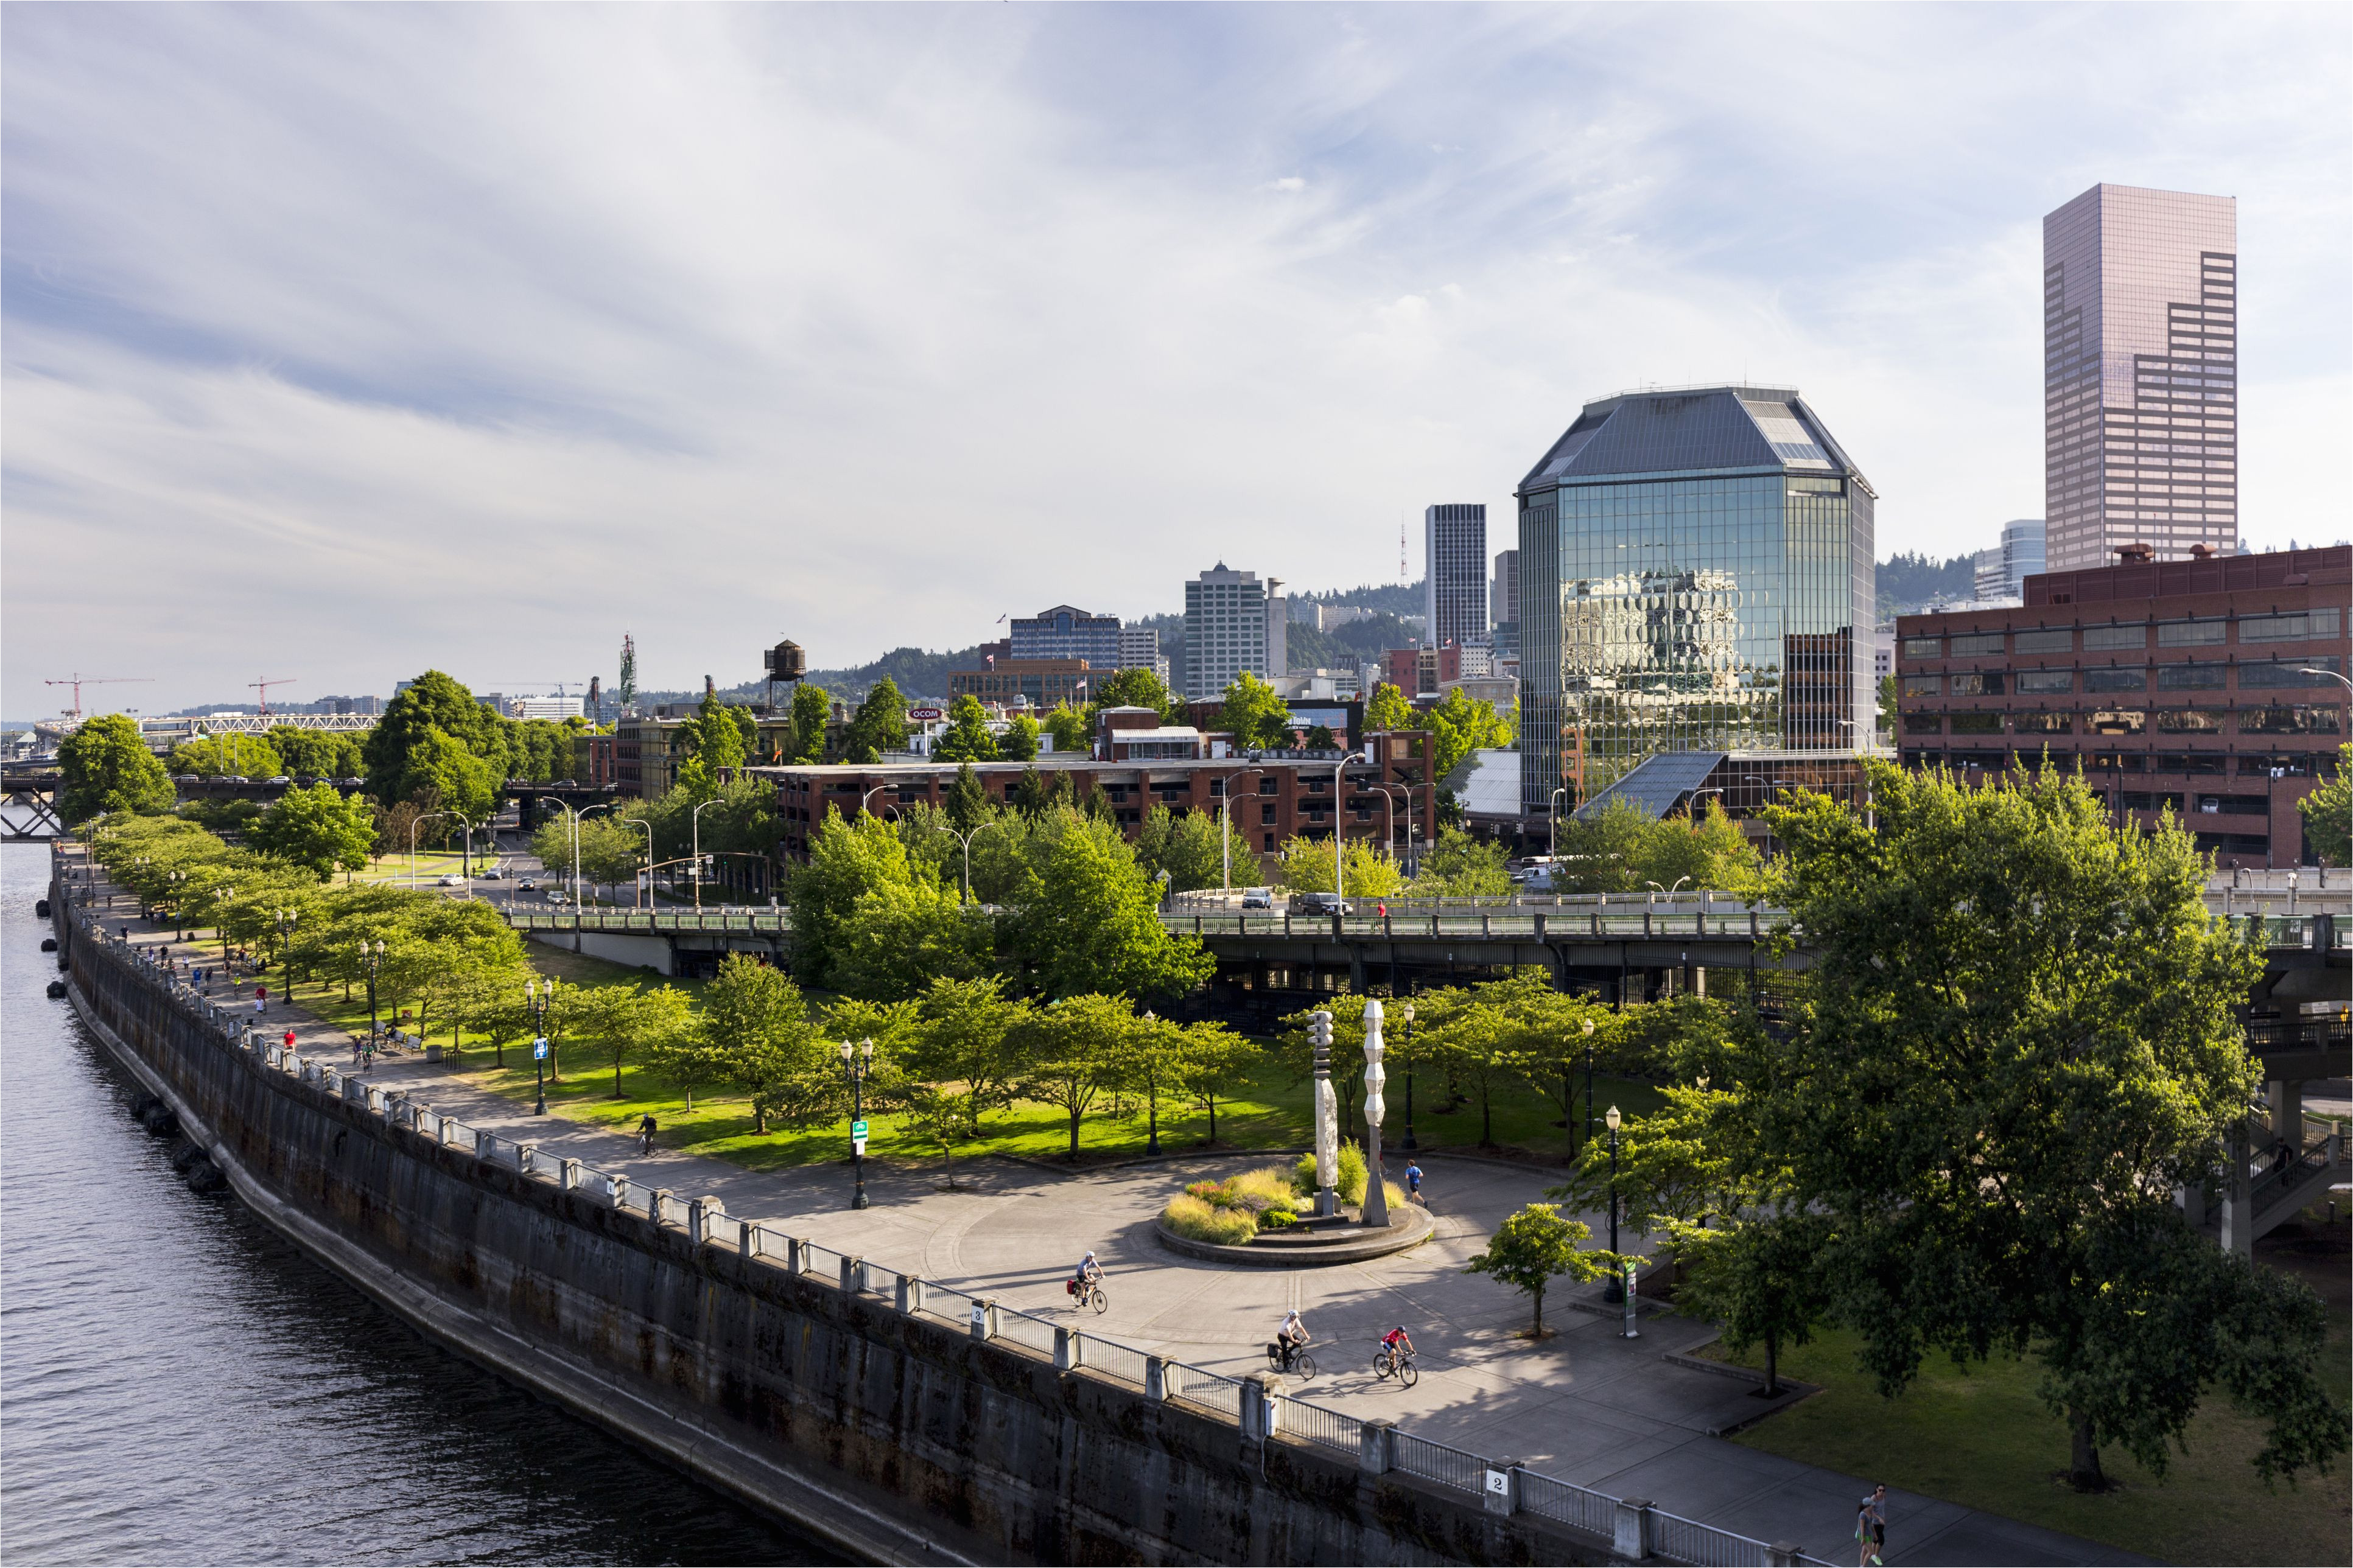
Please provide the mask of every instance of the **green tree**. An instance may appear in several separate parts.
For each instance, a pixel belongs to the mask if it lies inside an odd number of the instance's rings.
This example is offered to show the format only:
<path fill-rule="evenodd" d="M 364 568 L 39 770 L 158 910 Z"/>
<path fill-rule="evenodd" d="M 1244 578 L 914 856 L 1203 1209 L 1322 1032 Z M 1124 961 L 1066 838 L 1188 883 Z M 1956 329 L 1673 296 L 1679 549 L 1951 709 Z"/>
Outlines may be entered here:
<path fill-rule="evenodd" d="M 248 841 L 266 852 L 307 868 L 322 882 L 339 867 L 352 872 L 368 866 L 375 832 L 373 811 L 362 797 L 343 795 L 331 784 L 323 783 L 306 788 L 290 789 L 262 813 L 248 833 Z"/>
<path fill-rule="evenodd" d="M 1837 1315 L 1860 1334 L 1862 1363 L 1889 1394 L 1905 1386 L 1932 1350 L 1966 1363 L 2000 1350 L 2040 1359 L 2044 1398 L 2073 1432 L 2072 1472 L 2080 1485 L 2100 1485 L 2099 1446 L 2116 1442 L 2158 1473 L 2207 1389 L 2219 1388 L 2270 1423 L 2255 1465 L 2265 1478 L 2324 1467 L 2348 1446 L 2347 1415 L 2318 1375 L 2326 1314 L 2306 1286 L 2214 1247 L 2190 1230 L 2172 1194 L 2209 1181 L 2261 1082 L 2234 1010 L 2261 970 L 2261 955 L 2232 940 L 2202 907 L 2208 865 L 2177 827 L 2117 832 L 2081 776 L 2048 770 L 2028 784 L 1975 789 L 1871 763 L 1876 827 L 1827 797 L 1807 794 L 1767 815 L 1785 850 L 1774 881 L 1817 956 L 1787 1040 L 1743 1033 L 1721 1047 L 1715 1077 L 1743 1124 L 1730 1142 L 1737 1174 L 1786 1183 L 1784 1211 L 1817 1215 L 1836 1236 L 1823 1260 Z"/>
<path fill-rule="evenodd" d="M 1245 671 L 1226 688 L 1216 728 L 1231 732 L 1234 746 L 1244 749 L 1289 745 L 1293 724 L 1287 702 L 1268 684 Z"/>
<path fill-rule="evenodd" d="M 982 910 L 962 905 L 960 890 L 923 877 L 881 884 L 860 894 L 841 931 L 827 973 L 830 984 L 849 996 L 871 1001 L 901 1001 L 914 997 L 934 978 L 972 979 L 989 971 L 993 953 L 992 929 Z"/>
<path fill-rule="evenodd" d="M 296 776 L 332 779 L 360 775 L 364 766 L 359 734 L 349 731 L 330 731 L 279 724 L 269 729 L 268 739 L 281 759 L 282 770 Z"/>
<path fill-rule="evenodd" d="M 268 740 L 246 733 L 231 731 L 197 737 L 174 748 L 167 763 L 170 773 L 265 779 L 280 775 L 287 770 L 279 750 Z"/>
<path fill-rule="evenodd" d="M 1760 889 L 1761 861 L 1756 850 L 1715 798 L 1708 799 L 1696 823 L 1684 816 L 1656 821 L 1630 801 L 1613 799 L 1597 813 L 1566 818 L 1559 824 L 1555 889 L 1564 892 L 1624 894 L 1646 892 L 1654 881 L 1660 889 L 1672 889 L 1680 879 L 1686 889 L 1727 891 L 1752 898 Z"/>
<path fill-rule="evenodd" d="M 1137 1023 L 1125 998 L 1094 994 L 1068 994 L 1028 1013 L 1021 1028 L 1025 1072 L 1019 1092 L 1023 1098 L 1052 1105 L 1067 1116 L 1069 1133 L 1069 1159 L 1078 1160 L 1082 1119 L 1104 1098 L 1117 1089 L 1129 1062 L 1129 1039 Z"/>
<path fill-rule="evenodd" d="M 681 739 L 691 753 L 678 770 L 678 786 L 698 803 L 717 797 L 722 773 L 744 766 L 750 744 L 756 744 L 756 725 L 748 710 L 722 704 L 713 693 L 706 692 L 699 706 L 696 720 L 681 732 Z M 752 724 L 752 740 L 746 741 L 744 723 Z"/>
<path fill-rule="evenodd" d="M 134 719 L 111 713 L 89 719 L 61 742 L 58 752 L 62 784 L 58 795 L 59 814 L 68 826 L 77 826 L 100 814 L 118 815 L 159 813 L 169 809 L 176 795 L 164 766 L 144 744 Z"/>
<path fill-rule="evenodd" d="M 488 776 L 494 784 L 505 779 L 507 761 L 499 715 L 477 701 L 465 687 L 439 670 L 428 670 L 394 696 L 361 746 L 371 792 L 382 802 L 410 799 L 427 789 L 444 789 L 445 780 L 436 775 L 448 767 L 428 740 L 436 731 L 486 764 Z"/>
<path fill-rule="evenodd" d="M 466 748 L 457 738 L 438 730 L 428 730 L 406 755 L 405 777 L 410 786 L 413 797 L 453 815 L 440 828 L 442 837 L 454 832 L 457 821 L 480 823 L 488 820 L 496 804 L 502 778 L 491 763 Z"/>
<path fill-rule="evenodd" d="M 1135 998 L 1174 996 L 1205 981 L 1214 965 L 1197 940 L 1170 933 L 1158 918 L 1159 889 L 1113 826 L 1064 811 L 1048 821 L 1032 839 L 1028 874 L 1007 900 L 1011 906 L 1004 925 L 1007 944 L 1042 992 L 1051 996 L 1114 992 Z"/>
<path fill-rule="evenodd" d="M 1022 1065 L 1020 1027 L 1031 1008 L 1028 1003 L 1006 996 L 1000 978 L 989 976 L 965 981 L 935 980 L 917 1001 L 916 1018 L 907 1049 L 906 1068 L 915 1079 L 955 1089 L 967 1130 L 977 1136 L 983 1114 L 1009 1103 Z"/>
<path fill-rule="evenodd" d="M 1018 712 L 1009 721 L 1000 745 L 1001 755 L 1008 760 L 1029 762 L 1039 755 L 1041 726 L 1036 718 L 1026 712 Z"/>
<path fill-rule="evenodd" d="M 1191 812 L 1178 817 L 1166 807 L 1155 805 L 1148 812 L 1135 841 L 1135 853 L 1142 868 L 1155 878 L 1163 870 L 1169 874 L 1168 889 L 1176 893 L 1219 885 L 1222 876 L 1222 844 L 1219 822 L 1204 813 Z"/>
<path fill-rule="evenodd" d="M 2297 802 L 2306 845 L 2325 864 L 2341 868 L 2353 863 L 2353 742 L 2341 746 L 2335 776 Z"/>
<path fill-rule="evenodd" d="M 1112 1079 L 1122 1092 L 1138 1097 L 1147 1118 L 1147 1152 L 1159 1152 L 1157 1113 L 1161 1096 L 1179 1092 L 1185 1084 L 1195 1037 L 1185 1026 L 1149 1014 L 1132 1019 L 1124 1032 L 1111 1042 L 1116 1058 Z"/>
<path fill-rule="evenodd" d="M 1618 1267 L 1616 1254 L 1581 1248 L 1578 1245 L 1591 1235 L 1588 1227 L 1580 1221 L 1563 1218 L 1552 1204 L 1531 1204 L 1504 1219 L 1493 1235 L 1486 1248 L 1470 1259 L 1463 1271 L 1486 1275 L 1531 1296 L 1533 1309 L 1532 1337 L 1543 1336 L 1542 1309 L 1545 1293 L 1552 1279 L 1565 1274 L 1580 1283 L 1604 1277 Z"/>
<path fill-rule="evenodd" d="M 828 693 L 821 688 L 803 680 L 795 687 L 790 710 L 792 753 L 787 762 L 814 763 L 824 761 L 828 723 L 830 716 L 830 700 Z"/>
<path fill-rule="evenodd" d="M 1208 1144 L 1217 1143 L 1217 1118 L 1219 1100 L 1231 1100 L 1249 1082 L 1264 1058 L 1260 1047 L 1219 1023 L 1207 1021 L 1187 1025 L 1177 1079 L 1187 1095 L 1208 1113 Z"/>
<path fill-rule="evenodd" d="M 755 1135 L 768 1135 L 772 1118 L 800 1128 L 833 1115 L 844 1092 L 842 1073 L 798 987 L 780 971 L 740 952 L 723 960 L 717 976 L 704 993 L 699 1024 L 723 1077 L 752 1100 Z"/>
<path fill-rule="evenodd" d="M 1876 689 L 1877 704 L 1876 728 L 1883 734 L 1892 734 L 1896 727 L 1899 706 L 1897 681 L 1895 676 L 1892 674 L 1880 678 Z"/>
<path fill-rule="evenodd" d="M 1343 749 L 1341 741 L 1326 724 L 1317 723 L 1310 728 L 1303 741 L 1304 749 L 1314 751 L 1335 751 Z"/>
<path fill-rule="evenodd" d="M 830 807 L 811 838 L 808 862 L 792 873 L 786 889 L 793 918 L 797 967 L 813 984 L 824 984 L 847 951 L 860 899 L 871 890 L 888 887 L 912 888 L 920 876 L 898 831 L 880 816 L 863 813 L 855 823 L 844 822 L 836 809 Z"/>
<path fill-rule="evenodd" d="M 1165 721 L 1175 721 L 1182 705 L 1154 668 L 1137 668 L 1118 670 L 1100 679 L 1092 690 L 1092 702 L 1088 717 L 1091 731 L 1092 713 L 1113 707 L 1139 707 L 1152 709 L 1161 713 Z M 1086 743 L 1083 734 L 1075 749 L 1084 749 Z"/>
<path fill-rule="evenodd" d="M 1423 728 L 1407 696 L 1393 683 L 1382 681 L 1377 683 L 1366 708 L 1364 723 L 1366 731 L 1384 731 Z"/>
<path fill-rule="evenodd" d="M 1458 687 L 1446 692 L 1442 700 L 1423 716 L 1423 724 L 1433 732 L 1432 778 L 1445 779 L 1477 749 L 1507 748 L 1515 741 L 1515 729 L 1511 721 L 1490 702 L 1469 695 Z"/>
<path fill-rule="evenodd" d="M 948 709 L 945 727 L 933 746 L 934 760 L 968 764 L 976 761 L 996 761 L 998 755 L 997 739 L 988 727 L 987 715 L 977 699 L 968 693 L 955 698 Z"/>
<path fill-rule="evenodd" d="M 1373 841 L 1361 838 L 1346 841 L 1345 893 L 1350 900 L 1394 898 L 1404 892 L 1405 883 L 1401 870 Z M 1286 888 L 1298 892 L 1335 890 L 1335 853 L 1332 838 L 1295 837 L 1284 842 L 1280 881 Z"/>
<path fill-rule="evenodd" d="M 907 737 L 904 700 L 893 680 L 887 677 L 877 682 L 859 706 L 843 735 L 843 761 L 868 765 L 880 761 L 882 752 L 904 749 Z"/>
<path fill-rule="evenodd" d="M 1059 753 L 1083 753 L 1091 749 L 1091 724 L 1087 712 L 1072 706 L 1066 700 L 1049 712 L 1044 720 L 1044 728 L 1052 739 L 1054 750 Z"/>
<path fill-rule="evenodd" d="M 1506 865 L 1506 852 L 1502 843 L 1481 843 L 1459 828 L 1441 828 L 1435 845 L 1423 853 L 1411 888 L 1417 895 L 1449 897 L 1504 897 L 1514 890 Z"/>

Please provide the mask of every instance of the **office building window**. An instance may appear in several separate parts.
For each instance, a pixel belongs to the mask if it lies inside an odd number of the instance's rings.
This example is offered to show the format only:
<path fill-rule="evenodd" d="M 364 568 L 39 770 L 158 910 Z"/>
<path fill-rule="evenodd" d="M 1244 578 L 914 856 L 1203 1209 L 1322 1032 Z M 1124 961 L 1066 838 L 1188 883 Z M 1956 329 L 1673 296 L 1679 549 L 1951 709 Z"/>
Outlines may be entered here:
<path fill-rule="evenodd" d="M 2014 715 L 2014 728 L 2018 733 L 2048 734 L 2066 734 L 2073 732 L 2073 715 L 2067 712 L 2052 711 L 2025 711 Z"/>
<path fill-rule="evenodd" d="M 2005 689 L 2003 673 L 1997 672 L 1959 672 L 1951 677 L 1951 691 L 1955 697 L 1972 696 L 2002 695 Z"/>
<path fill-rule="evenodd" d="M 2340 712 L 2336 707 L 2294 705 L 2240 710 L 2240 733 L 2246 734 L 2335 734 L 2340 731 Z"/>
<path fill-rule="evenodd" d="M 2170 664 L 2158 667 L 2158 689 L 2163 690 L 2219 689 L 2226 685 L 2227 667 L 2220 664 Z"/>
<path fill-rule="evenodd" d="M 2242 644 L 2273 641 L 2297 640 L 2335 637 L 2339 633 L 2340 615 L 2336 608 L 2314 610 L 2304 614 L 2262 616 L 2242 616 L 2239 622 L 2239 639 Z"/>
<path fill-rule="evenodd" d="M 2095 668 L 2083 670 L 2084 689 L 2086 692 L 2113 692 L 2141 691 L 2147 689 L 2147 671 L 2143 668 Z"/>
<path fill-rule="evenodd" d="M 2014 637 L 2014 651 L 2021 655 L 2032 654 L 2063 653 L 2073 651 L 2073 633 L 2070 628 L 2019 631 Z"/>
<path fill-rule="evenodd" d="M 1973 713 L 1957 713 L 1950 716 L 1951 732 L 1955 734 L 1975 734 L 2000 733 L 2002 730 L 2002 715 L 1996 712 L 1977 712 Z M 2064 719 L 2063 715 L 2051 716 Z"/>
<path fill-rule="evenodd" d="M 2157 710 L 2156 722 L 2158 731 L 2179 733 L 2221 733 L 2226 726 L 2227 710 L 2204 709 L 2169 709 Z"/>
<path fill-rule="evenodd" d="M 2228 622 L 2218 620 L 2191 620 L 2160 623 L 2158 628 L 2159 647 L 2188 647 L 2218 646 L 2226 642 Z"/>
<path fill-rule="evenodd" d="M 1916 696 L 1934 696 L 1942 694 L 1943 681 L 1941 676 L 1933 675 L 1910 675 L 1903 678 L 1901 695 L 1908 697 Z"/>
<path fill-rule="evenodd" d="M 2087 717 L 2085 733 L 2106 735 L 2138 735 L 2145 732 L 2147 726 L 2146 710 L 2093 710 Z"/>
<path fill-rule="evenodd" d="M 1954 636 L 1951 640 L 1953 657 L 1978 657 L 2000 654 L 2004 651 L 2002 633 L 1993 633 Z"/>
<path fill-rule="evenodd" d="M 2127 626 L 2089 626 L 2083 631 L 2083 647 L 2085 652 L 2146 648 L 2147 637 L 2147 625 Z"/>
<path fill-rule="evenodd" d="M 2017 691 L 2021 695 L 2067 694 L 2073 689 L 2073 670 L 2030 670 L 2018 672 L 2016 676 Z"/>
<path fill-rule="evenodd" d="M 2333 657 L 2315 657 L 2290 661 L 2266 662 L 2243 662 L 2239 667 L 2239 687 L 2243 689 L 2317 687 L 2336 684 L 2325 675 L 2306 673 L 2307 668 L 2333 672 L 2341 670 L 2341 660 Z"/>

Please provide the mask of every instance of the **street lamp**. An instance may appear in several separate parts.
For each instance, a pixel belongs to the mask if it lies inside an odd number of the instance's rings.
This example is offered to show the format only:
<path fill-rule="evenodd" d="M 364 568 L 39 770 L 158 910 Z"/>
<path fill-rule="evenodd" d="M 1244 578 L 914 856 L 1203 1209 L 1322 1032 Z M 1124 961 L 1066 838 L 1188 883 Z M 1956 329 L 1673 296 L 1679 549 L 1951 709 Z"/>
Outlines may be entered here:
<path fill-rule="evenodd" d="M 968 905 L 972 902 L 969 858 L 970 844 L 978 832 L 1001 826 L 1000 822 L 993 818 L 961 833 L 951 826 L 947 829 L 958 839 L 962 852 L 964 902 Z"/>
<path fill-rule="evenodd" d="M 1618 1192 L 1620 1131 L 1621 1120 L 1619 1109 L 1613 1105 L 1606 1113 L 1605 1120 L 1609 1136 L 1610 1167 L 1609 1208 L 1609 1249 L 1614 1256 L 1619 1250 L 1619 1204 Z M 1605 1290 L 1604 1300 L 1613 1303 L 1623 1302 L 1624 1288 L 1619 1272 L 1614 1268 Z"/>
<path fill-rule="evenodd" d="M 702 810 L 719 803 L 720 797 L 714 796 L 712 800 L 698 804 L 691 813 L 691 830 L 694 908 L 700 911 L 700 885 L 702 879 L 702 863 L 699 847 L 699 817 Z"/>
<path fill-rule="evenodd" d="M 1224 775 L 1221 781 L 1221 847 L 1222 858 L 1221 889 L 1230 890 L 1231 857 L 1230 853 L 1231 827 L 1230 820 L 1234 781 L 1242 776 L 1256 776 L 1263 771 L 1256 765 L 1260 760 L 1259 754 L 1253 752 L 1250 755 L 1251 767 Z"/>
<path fill-rule="evenodd" d="M 536 981 L 526 980 L 527 1012 L 530 1016 L 536 1079 L 536 1100 L 533 1115 L 544 1115 L 546 1111 L 544 1094 L 545 1065 L 549 1046 L 546 1035 L 546 1021 L 555 983 L 551 979 L 546 983 L 543 994 Z"/>
<path fill-rule="evenodd" d="M 299 923 L 300 910 L 281 909 L 276 911 L 276 920 L 281 933 L 281 947 L 285 966 L 284 995 L 290 1005 L 292 996 L 290 934 Z"/>
<path fill-rule="evenodd" d="M 651 881 L 650 872 L 655 861 L 654 839 L 650 824 L 647 819 L 620 819 L 626 825 L 639 826 L 645 829 L 648 843 L 647 868 L 644 877 L 643 891 L 645 896 L 650 898 Z M 633 906 L 641 907 L 638 900 L 633 897 Z M 635 879 L 633 878 L 633 895 L 636 890 Z"/>
<path fill-rule="evenodd" d="M 1156 1154 L 1160 1152 L 1157 1141 L 1156 1110 L 1156 1094 L 1149 1097 L 1147 1154 Z M 1141 1021 L 1148 1030 L 1157 1026 L 1156 1016 L 1150 1008 L 1142 1013 Z"/>
<path fill-rule="evenodd" d="M 377 979 L 386 944 L 380 939 L 371 942 L 364 938 L 357 947 L 359 960 L 366 974 L 370 1016 L 370 1042 L 373 1047 L 379 1033 L 377 994 Z"/>
<path fill-rule="evenodd" d="M 851 1042 L 844 1038 L 839 1046 L 839 1056 L 853 1093 L 853 1133 L 862 1120 L 862 1086 L 871 1068 L 874 1042 L 868 1037 L 854 1049 Z M 855 1173 L 855 1189 L 851 1208 L 860 1210 L 869 1206 L 863 1177 L 864 1138 L 853 1136 L 853 1160 Z"/>
<path fill-rule="evenodd" d="M 236 890 L 233 886 L 224 886 L 215 890 L 210 898 L 215 907 L 217 934 L 223 950 L 223 970 L 227 969 L 229 960 L 229 936 L 226 927 L 226 912 L 220 910 L 219 906 L 236 898 Z"/>
<path fill-rule="evenodd" d="M 558 802 L 569 814 L 572 830 L 573 852 L 572 900 L 575 912 L 580 907 L 580 850 L 579 826 L 581 818 L 598 810 L 612 809 L 613 802 L 575 810 L 566 803 Z"/>
<path fill-rule="evenodd" d="M 411 825 L 411 843 L 409 848 L 410 874 L 410 884 L 412 891 L 416 887 L 416 858 L 417 833 L 424 822 L 434 818 L 449 816 L 457 814 L 447 812 L 430 812 L 419 816 Z"/>
<path fill-rule="evenodd" d="M 1586 1102 L 1587 1113 L 1584 1142 L 1589 1145 L 1594 1136 L 1594 1068 L 1593 1039 L 1595 1026 L 1591 1018 L 1583 1020 L 1581 1030 L 1585 1043 L 1586 1085 Z"/>
<path fill-rule="evenodd" d="M 1415 1067 L 1412 1041 L 1412 1032 L 1416 1011 L 1414 1003 L 1409 998 L 1398 1009 L 1403 1026 L 1407 1073 L 1406 1098 L 1406 1125 L 1402 1147 L 1408 1152 L 1419 1148 L 1413 1124 Z"/>
<path fill-rule="evenodd" d="M 1345 812 L 1342 795 L 1342 771 L 1349 761 L 1366 761 L 1364 752 L 1358 752 L 1345 754 L 1335 763 L 1333 800 L 1335 862 L 1335 895 L 1339 913 L 1345 915 Z"/>

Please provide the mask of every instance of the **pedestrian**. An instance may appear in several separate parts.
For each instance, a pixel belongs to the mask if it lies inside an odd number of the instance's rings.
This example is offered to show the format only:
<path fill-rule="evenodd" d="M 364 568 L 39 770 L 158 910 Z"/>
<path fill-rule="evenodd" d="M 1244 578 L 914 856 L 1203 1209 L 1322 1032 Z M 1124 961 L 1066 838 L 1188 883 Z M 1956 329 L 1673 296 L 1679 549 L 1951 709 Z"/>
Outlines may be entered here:
<path fill-rule="evenodd" d="M 1421 1185 L 1423 1173 L 1418 1163 L 1409 1161 L 1405 1173 L 1409 1191 L 1409 1202 L 1421 1203 Z"/>
<path fill-rule="evenodd" d="M 261 997 L 257 996 L 254 1003 L 254 1012 L 258 1017 L 265 1012 L 265 1004 Z"/>
<path fill-rule="evenodd" d="M 1883 1563 L 1886 1525 L 1885 1510 L 1886 1487 L 1879 1483 L 1869 1496 L 1862 1500 L 1859 1509 L 1856 1534 L 1859 1549 L 1858 1568 L 1869 1568 Z"/>
<path fill-rule="evenodd" d="M 296 1031 L 291 1027 L 288 1027 L 283 1037 L 283 1044 L 286 1049 L 291 1050 L 296 1047 L 297 1041 Z"/>

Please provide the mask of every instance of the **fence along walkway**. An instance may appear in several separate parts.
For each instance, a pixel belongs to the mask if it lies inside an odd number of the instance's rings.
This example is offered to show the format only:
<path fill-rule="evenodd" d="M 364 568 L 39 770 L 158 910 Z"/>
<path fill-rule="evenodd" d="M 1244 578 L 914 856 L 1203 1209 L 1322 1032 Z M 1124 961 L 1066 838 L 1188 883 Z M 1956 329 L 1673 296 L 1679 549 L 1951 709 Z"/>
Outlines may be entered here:
<path fill-rule="evenodd" d="M 1091 1334 L 753 1222 L 731 1218 L 718 1198 L 685 1198 L 571 1158 L 543 1158 L 535 1144 L 467 1125 L 412 1098 L 383 1089 L 324 1058 L 284 1047 L 238 1010 L 200 994 L 135 944 L 124 943 L 78 910 L 79 937 L 122 952 L 159 981 L 174 1006 L 214 1031 L 227 1046 L 444 1147 L 464 1150 L 477 1160 L 686 1231 L 693 1245 L 719 1247 L 846 1291 L 889 1299 L 899 1310 L 959 1325 L 971 1335 L 1046 1359 L 1058 1368 L 1106 1377 L 1233 1424 L 1244 1438 L 1293 1442 L 1355 1462 L 1366 1473 L 1401 1473 L 1480 1500 L 1490 1511 L 1527 1512 L 1610 1541 L 1618 1553 L 1718 1568 L 1821 1563 L 1823 1560 L 1668 1514 L 1645 1502 L 1623 1500 L 1414 1436 L 1382 1419 L 1364 1420 L 1282 1392 L 1269 1381 L 1236 1379 Z"/>

